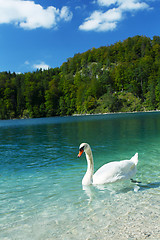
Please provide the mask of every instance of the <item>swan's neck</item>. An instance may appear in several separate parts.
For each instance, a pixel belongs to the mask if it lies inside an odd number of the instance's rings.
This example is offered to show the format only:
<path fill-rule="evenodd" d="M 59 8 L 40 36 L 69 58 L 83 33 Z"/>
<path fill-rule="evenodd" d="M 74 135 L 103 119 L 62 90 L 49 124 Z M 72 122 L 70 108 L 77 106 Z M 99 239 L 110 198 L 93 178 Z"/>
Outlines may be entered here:
<path fill-rule="evenodd" d="M 88 185 L 92 184 L 92 180 L 94 171 L 94 166 L 92 152 L 91 150 L 88 152 L 84 154 L 86 154 L 87 164 L 87 169 L 86 173 L 83 178 L 82 183 L 82 185 Z"/>

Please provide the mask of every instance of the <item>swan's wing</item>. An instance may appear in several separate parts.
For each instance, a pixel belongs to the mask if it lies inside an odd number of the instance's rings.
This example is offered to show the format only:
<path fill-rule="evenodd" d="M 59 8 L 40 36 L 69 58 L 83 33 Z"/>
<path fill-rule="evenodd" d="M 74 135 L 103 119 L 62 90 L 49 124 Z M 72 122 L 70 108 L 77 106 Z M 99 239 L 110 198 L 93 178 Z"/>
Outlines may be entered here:
<path fill-rule="evenodd" d="M 102 166 L 102 167 L 97 170 L 93 176 L 93 184 L 102 184 L 110 182 L 114 182 L 121 179 L 128 179 L 132 177 L 135 173 L 136 172 L 136 168 L 135 163 L 129 160 L 125 160 L 123 161 L 115 162 L 111 162 Z"/>
<path fill-rule="evenodd" d="M 138 153 L 137 153 L 129 160 L 133 162 L 134 162 L 135 165 L 139 164 L 138 163 Z"/>
<path fill-rule="evenodd" d="M 93 184 L 103 184 L 108 182 L 112 182 L 116 181 L 116 178 L 119 171 L 119 166 L 118 168 L 119 162 L 112 162 L 107 164 L 106 164 L 102 166 L 102 167 L 97 170 L 93 176 Z"/>
<path fill-rule="evenodd" d="M 132 177 L 136 172 L 137 168 L 136 169 L 137 162 L 129 160 L 123 160 L 125 161 L 120 161 L 120 171 L 121 179 L 128 179 Z"/>

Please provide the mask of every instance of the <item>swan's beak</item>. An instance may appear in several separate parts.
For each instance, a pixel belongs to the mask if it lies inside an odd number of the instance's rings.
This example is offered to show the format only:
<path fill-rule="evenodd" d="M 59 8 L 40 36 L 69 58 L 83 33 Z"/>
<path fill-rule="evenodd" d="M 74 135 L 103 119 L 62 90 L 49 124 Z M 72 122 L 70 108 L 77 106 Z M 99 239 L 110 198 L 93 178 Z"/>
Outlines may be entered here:
<path fill-rule="evenodd" d="M 80 148 L 79 153 L 77 157 L 80 157 L 84 151 L 85 150 L 81 149 Z"/>

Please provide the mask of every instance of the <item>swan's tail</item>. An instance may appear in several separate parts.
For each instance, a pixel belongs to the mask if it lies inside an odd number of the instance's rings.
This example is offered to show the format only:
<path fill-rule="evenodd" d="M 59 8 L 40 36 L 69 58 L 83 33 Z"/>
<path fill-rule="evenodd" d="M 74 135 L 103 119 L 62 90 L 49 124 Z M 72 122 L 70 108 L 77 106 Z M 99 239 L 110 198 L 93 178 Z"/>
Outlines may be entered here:
<path fill-rule="evenodd" d="M 131 161 L 133 161 L 136 166 L 138 163 L 138 153 L 136 153 L 131 159 Z"/>

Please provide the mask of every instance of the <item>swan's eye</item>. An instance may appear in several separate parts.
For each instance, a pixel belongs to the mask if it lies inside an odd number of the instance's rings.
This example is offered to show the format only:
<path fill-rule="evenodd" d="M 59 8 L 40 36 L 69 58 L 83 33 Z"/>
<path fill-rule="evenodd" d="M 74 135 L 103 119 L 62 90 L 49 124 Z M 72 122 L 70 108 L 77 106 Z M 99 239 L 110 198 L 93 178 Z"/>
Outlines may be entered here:
<path fill-rule="evenodd" d="M 82 152 L 84 151 L 84 146 L 80 148 L 79 151 Z"/>

